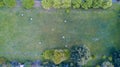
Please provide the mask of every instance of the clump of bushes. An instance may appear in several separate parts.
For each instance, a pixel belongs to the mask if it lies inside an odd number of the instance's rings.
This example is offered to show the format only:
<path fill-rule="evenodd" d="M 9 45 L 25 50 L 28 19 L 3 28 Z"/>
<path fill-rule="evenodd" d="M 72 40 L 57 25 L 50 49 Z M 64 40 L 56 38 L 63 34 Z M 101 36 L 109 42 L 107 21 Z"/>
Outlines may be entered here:
<path fill-rule="evenodd" d="M 34 0 L 22 0 L 22 4 L 24 8 L 28 9 L 33 8 L 34 4 Z"/>
<path fill-rule="evenodd" d="M 75 8 L 81 8 L 85 9 L 94 8 L 101 8 L 106 9 L 112 6 L 112 0 L 42 0 L 42 4 L 43 8 L 48 9 L 53 7 L 54 8 L 72 8 L 70 7 Z"/>
<path fill-rule="evenodd" d="M 104 61 L 101 66 L 102 67 L 114 67 L 114 66 L 111 62 L 107 61 Z"/>
<path fill-rule="evenodd" d="M 31 66 L 32 65 L 37 67 L 41 66 L 45 67 L 49 66 L 54 67 L 57 65 L 59 67 L 67 67 L 65 66 L 70 67 L 80 67 L 85 64 L 87 63 L 87 62 L 90 58 L 90 52 L 88 48 L 84 45 L 81 45 L 77 46 L 73 46 L 69 49 L 57 49 L 45 50 L 42 55 L 43 58 L 43 62 L 42 62 L 38 60 L 34 61 L 35 62 L 27 61 L 26 62 L 21 64 L 20 62 L 16 61 L 10 61 L 9 63 L 5 63 L 7 62 L 5 58 L 1 57 L 0 58 L 0 65 L 7 64 L 5 65 L 9 66 L 7 65 L 15 67 L 18 66 L 22 65 L 27 66 Z"/>
<path fill-rule="evenodd" d="M 91 55 L 89 50 L 85 45 L 81 45 L 79 46 L 75 46 L 71 47 L 71 49 L 70 50 L 66 49 L 60 49 L 50 50 L 46 50 L 43 54 L 44 59 L 50 60 L 54 62 L 55 64 L 59 64 L 64 61 L 69 60 L 70 60 L 79 65 L 85 65 L 90 59 Z"/>

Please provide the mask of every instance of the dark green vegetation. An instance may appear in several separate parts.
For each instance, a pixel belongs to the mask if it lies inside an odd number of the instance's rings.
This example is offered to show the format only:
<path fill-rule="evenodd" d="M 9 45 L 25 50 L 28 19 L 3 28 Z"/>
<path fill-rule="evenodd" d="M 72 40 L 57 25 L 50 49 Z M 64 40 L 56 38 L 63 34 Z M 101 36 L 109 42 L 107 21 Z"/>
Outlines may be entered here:
<path fill-rule="evenodd" d="M 7 7 L 15 7 L 16 3 L 16 0 L 0 0 L 0 7 L 6 6 Z"/>
<path fill-rule="evenodd" d="M 43 8 L 48 9 L 53 7 L 56 8 L 72 8 L 70 7 L 77 8 L 81 8 L 85 9 L 94 8 L 101 8 L 105 9 L 111 7 L 112 5 L 112 0 L 42 0 L 42 4 Z"/>
<path fill-rule="evenodd" d="M 120 67 L 120 50 L 116 51 L 113 53 L 113 60 L 115 67 Z"/>
<path fill-rule="evenodd" d="M 91 56 L 90 51 L 91 50 L 87 49 L 89 48 L 84 45 L 79 45 L 81 46 L 74 46 L 70 49 L 71 51 L 71 60 L 75 63 L 80 64 L 78 65 L 83 65 L 87 64 L 87 63 L 90 59 Z"/>
<path fill-rule="evenodd" d="M 48 10 L 44 10 L 41 8 L 30 10 L 26 10 L 19 8 L 15 9 L 15 10 L 7 8 L 1 8 L 0 13 L 0 57 L 4 57 L 10 61 L 15 60 L 17 60 L 21 62 L 24 62 L 29 59 L 33 61 L 34 60 L 41 59 L 41 54 L 42 54 L 44 50 L 56 48 L 64 48 L 66 44 L 68 47 L 68 48 L 74 45 L 85 44 L 90 49 L 91 53 L 94 57 L 93 59 L 88 62 L 85 66 L 86 67 L 95 66 L 100 61 L 103 56 L 107 56 L 110 54 L 110 50 L 112 50 L 112 47 L 119 49 L 120 49 L 119 40 L 120 40 L 119 36 L 120 32 L 120 26 L 119 12 L 119 8 L 120 4 L 115 3 L 111 8 L 110 8 L 106 10 L 96 9 L 89 9 L 88 11 L 80 9 L 72 9 L 70 13 L 65 13 L 65 11 L 64 9 L 58 10 L 51 10 L 53 9 Z M 31 19 L 32 17 L 32 21 Z"/>
<path fill-rule="evenodd" d="M 16 3 L 16 0 L 3 0 L 4 4 L 8 7 L 15 7 Z"/>
<path fill-rule="evenodd" d="M 56 64 L 59 64 L 64 61 L 69 59 L 70 57 L 70 51 L 67 49 L 57 49 L 53 50 L 46 50 L 43 54 L 44 59 L 51 60 Z M 59 59 L 58 60 L 58 58 L 59 58 Z"/>
<path fill-rule="evenodd" d="M 28 9 L 33 8 L 34 4 L 34 0 L 22 0 L 22 4 L 24 8 Z"/>

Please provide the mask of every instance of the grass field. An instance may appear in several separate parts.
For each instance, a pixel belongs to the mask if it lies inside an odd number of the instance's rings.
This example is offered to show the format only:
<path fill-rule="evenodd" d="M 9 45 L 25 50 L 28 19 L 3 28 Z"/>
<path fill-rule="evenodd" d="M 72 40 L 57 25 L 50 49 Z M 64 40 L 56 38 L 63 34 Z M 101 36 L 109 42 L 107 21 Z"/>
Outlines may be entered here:
<path fill-rule="evenodd" d="M 120 40 L 119 36 L 120 32 L 120 21 L 118 15 L 118 11 L 120 7 L 120 4 L 116 4 L 118 3 L 114 4 L 113 4 L 112 8 L 106 10 L 96 9 L 91 9 L 87 10 L 77 9 L 78 10 L 72 9 L 71 12 L 68 14 L 66 14 L 64 9 L 60 10 L 55 10 L 53 9 L 49 10 L 45 10 L 41 8 L 36 8 L 29 10 L 25 10 L 21 8 L 13 8 L 15 9 L 7 8 L 1 8 L 0 11 L 0 56 L 3 56 L 10 60 L 20 60 L 18 61 L 33 60 L 40 59 L 41 57 L 42 52 L 47 49 L 56 48 L 64 48 L 66 44 L 69 47 L 73 45 L 85 44 L 86 45 L 90 48 L 91 52 L 91 53 L 96 55 L 96 59 L 89 62 L 88 62 L 87 66 L 91 66 L 101 59 L 101 56 L 105 55 L 109 55 L 110 50 L 114 47 L 120 49 Z M 34 20 L 30 20 L 31 17 Z M 24 16 L 20 16 L 23 14 L 24 14 Z M 63 21 L 67 20 L 66 21 L 66 22 Z"/>

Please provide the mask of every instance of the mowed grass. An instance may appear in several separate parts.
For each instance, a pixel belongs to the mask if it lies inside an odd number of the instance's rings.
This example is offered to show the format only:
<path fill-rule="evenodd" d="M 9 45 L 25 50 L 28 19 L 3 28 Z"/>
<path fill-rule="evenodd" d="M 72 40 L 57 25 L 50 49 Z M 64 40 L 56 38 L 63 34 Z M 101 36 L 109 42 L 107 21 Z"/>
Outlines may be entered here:
<path fill-rule="evenodd" d="M 84 44 L 88 46 L 89 47 L 92 54 L 96 55 L 96 59 L 91 60 L 86 66 L 92 66 L 97 63 L 95 62 L 98 61 L 99 61 L 103 55 L 109 55 L 109 53 L 112 48 L 116 48 L 120 49 L 120 42 L 119 44 L 120 38 L 119 39 L 120 29 L 120 21 L 118 16 L 118 12 L 120 7 L 120 4 L 116 3 L 117 4 L 113 4 L 112 8 L 106 9 L 108 10 L 94 9 L 87 10 L 77 9 L 72 9 L 70 13 L 66 14 L 64 9 L 58 10 L 51 9 L 49 10 L 45 10 L 41 8 L 36 8 L 29 10 L 25 10 L 21 8 L 16 8 L 12 9 L 8 8 L 1 8 L 0 11 L 0 56 L 3 56 L 9 60 L 18 60 L 23 62 L 26 60 L 32 60 L 41 59 L 41 55 L 44 50 L 55 48 L 65 48 L 65 45 L 69 45 L 67 46 L 70 47 L 74 45 Z M 34 20 L 30 20 L 31 17 Z M 24 14 L 24 16 L 20 16 L 23 14 Z M 67 20 L 66 21 L 66 22 L 63 21 Z"/>

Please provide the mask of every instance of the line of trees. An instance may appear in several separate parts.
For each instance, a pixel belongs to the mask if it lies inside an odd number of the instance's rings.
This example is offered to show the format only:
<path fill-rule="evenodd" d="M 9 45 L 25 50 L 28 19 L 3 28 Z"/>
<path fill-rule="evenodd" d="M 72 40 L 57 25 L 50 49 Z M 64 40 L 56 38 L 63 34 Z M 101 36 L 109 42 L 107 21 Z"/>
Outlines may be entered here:
<path fill-rule="evenodd" d="M 101 8 L 105 9 L 111 7 L 112 5 L 112 0 L 42 0 L 42 4 L 43 8 L 48 9 L 53 8 L 51 7 L 56 8 L 72 8 L 70 7 L 75 8 L 81 8 L 85 9 L 94 8 Z"/>
<path fill-rule="evenodd" d="M 42 2 L 42 7 L 46 9 L 55 8 L 81 8 L 85 9 L 94 8 L 101 8 L 105 9 L 111 7 L 112 5 L 112 0 L 42 0 L 41 4 Z M 16 5 L 16 0 L 0 0 L 0 7 L 6 6 L 9 7 L 15 7 Z M 27 9 L 33 8 L 34 4 L 34 0 L 21 0 L 22 4 L 23 7 Z"/>
<path fill-rule="evenodd" d="M 31 67 L 31 65 L 34 67 L 49 67 L 47 66 L 52 67 L 57 67 L 55 66 L 62 67 L 81 67 L 87 63 L 90 58 L 91 54 L 90 56 L 90 52 L 88 48 L 84 45 L 80 45 L 78 46 L 74 46 L 69 49 L 65 48 L 66 49 L 57 49 L 45 50 L 42 55 L 43 59 L 42 61 L 37 60 L 33 62 L 29 61 L 24 62 L 26 63 L 21 63 L 16 61 L 12 61 L 8 62 L 6 58 L 2 57 L 0 57 L 0 65 L 2 65 L 2 67 L 3 67 L 3 65 L 7 67 L 19 67 L 20 65 L 24 65 L 24 67 Z"/>

